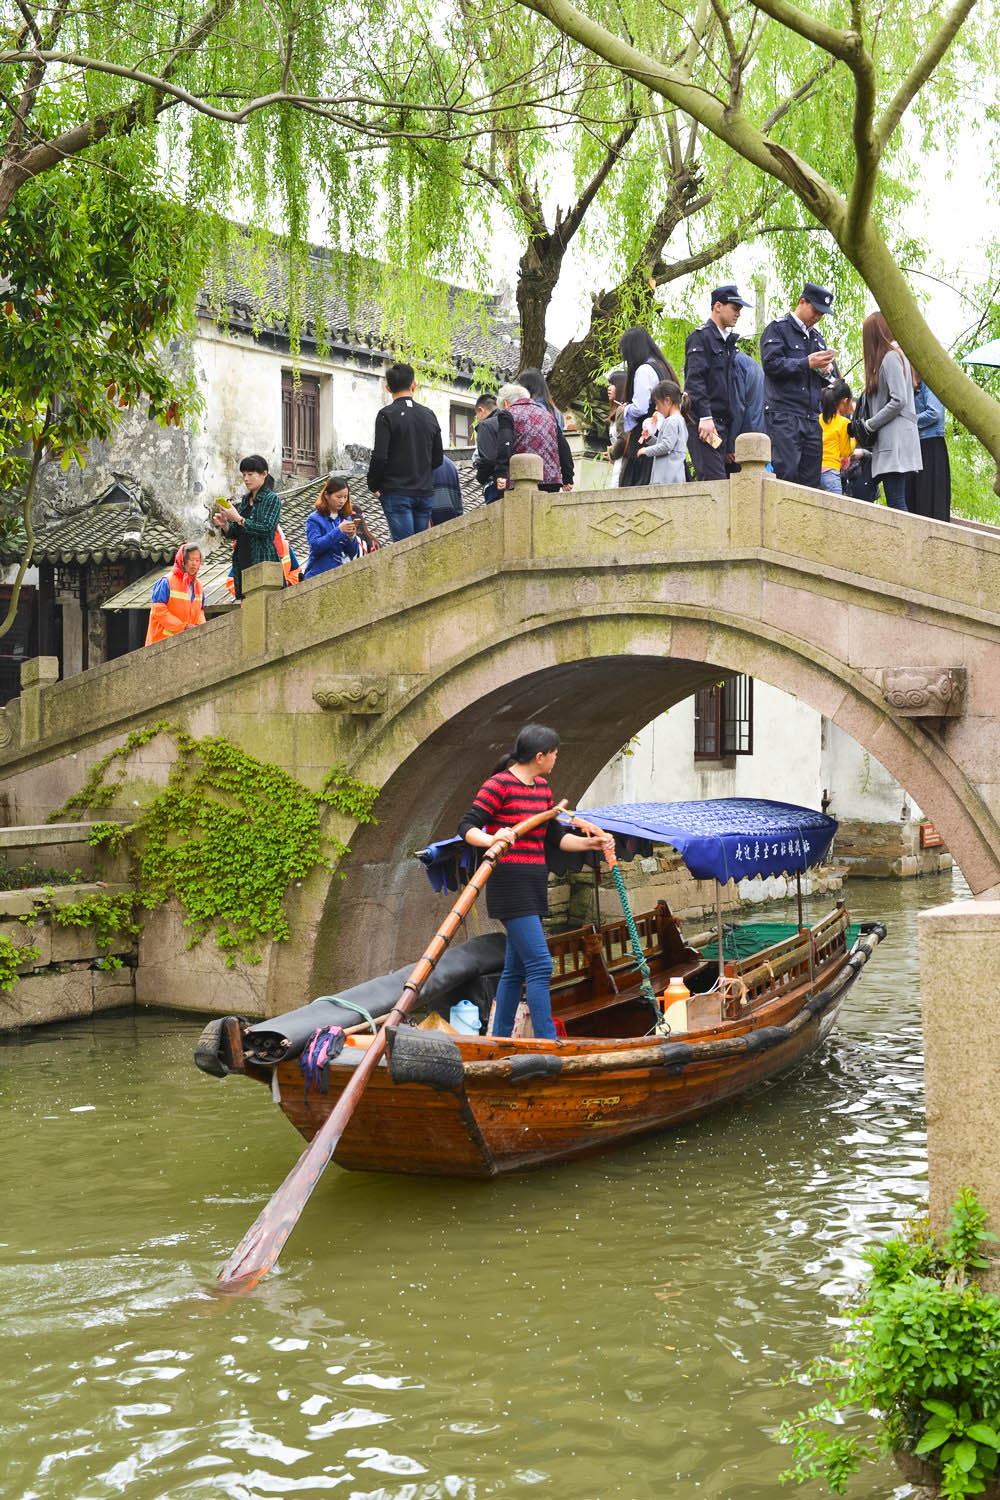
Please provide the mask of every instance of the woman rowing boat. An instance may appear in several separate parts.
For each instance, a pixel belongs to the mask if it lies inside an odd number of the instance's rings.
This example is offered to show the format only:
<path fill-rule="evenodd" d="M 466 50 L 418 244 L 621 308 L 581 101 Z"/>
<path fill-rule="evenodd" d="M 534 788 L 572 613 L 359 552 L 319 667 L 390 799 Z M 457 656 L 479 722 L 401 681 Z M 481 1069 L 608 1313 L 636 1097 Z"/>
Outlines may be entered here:
<path fill-rule="evenodd" d="M 535 1037 L 555 1039 L 549 994 L 552 960 L 540 918 L 548 914 L 546 843 L 551 837 L 559 849 L 573 851 L 614 850 L 611 835 L 579 835 L 566 832 L 554 822 L 544 824 L 518 840 L 515 848 L 511 826 L 554 805 L 548 780 L 556 761 L 560 740 L 554 729 L 531 723 L 519 731 L 513 751 L 504 756 L 480 790 L 458 827 L 467 844 L 484 849 L 501 839 L 509 846 L 486 888 L 487 915 L 503 923 L 507 936 L 505 964 L 497 988 L 493 1035 L 508 1038 L 512 1033 L 517 1008 L 524 988 Z"/>

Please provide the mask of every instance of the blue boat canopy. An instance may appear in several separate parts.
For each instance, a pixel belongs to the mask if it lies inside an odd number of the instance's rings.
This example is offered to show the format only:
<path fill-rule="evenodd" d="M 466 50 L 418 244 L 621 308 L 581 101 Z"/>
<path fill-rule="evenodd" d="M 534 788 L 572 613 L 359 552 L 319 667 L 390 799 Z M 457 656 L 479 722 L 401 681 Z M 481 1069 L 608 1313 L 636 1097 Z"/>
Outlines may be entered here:
<path fill-rule="evenodd" d="M 654 844 L 667 844 L 678 850 L 691 874 L 700 879 L 714 879 L 722 883 L 747 877 L 796 873 L 826 859 L 839 824 L 825 813 L 792 804 L 754 798 L 724 798 L 690 802 L 617 804 L 580 809 L 578 814 L 614 834 L 619 860 L 650 853 Z M 433 844 L 419 853 L 434 890 L 457 889 L 459 870 L 472 870 L 481 853 L 456 836 Z M 562 854 L 554 867 L 579 868 L 593 857 Z"/>
<path fill-rule="evenodd" d="M 615 834 L 620 857 L 629 858 L 648 851 L 653 843 L 665 843 L 678 850 L 693 877 L 719 881 L 800 872 L 826 858 L 839 824 L 829 815 L 797 805 L 753 798 L 721 798 L 701 801 L 607 805 L 578 810 L 580 816 Z"/>

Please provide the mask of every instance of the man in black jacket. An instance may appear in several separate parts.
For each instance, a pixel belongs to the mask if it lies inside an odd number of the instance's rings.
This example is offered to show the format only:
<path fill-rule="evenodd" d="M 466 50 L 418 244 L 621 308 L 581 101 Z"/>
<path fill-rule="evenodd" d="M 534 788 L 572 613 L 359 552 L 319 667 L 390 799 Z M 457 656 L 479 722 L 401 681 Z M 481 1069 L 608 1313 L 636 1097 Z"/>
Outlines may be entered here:
<path fill-rule="evenodd" d="M 765 376 L 765 415 L 768 434 L 771 440 L 771 459 L 776 476 L 806 486 L 819 489 L 822 463 L 822 434 L 819 419 L 822 392 L 830 379 L 838 377 L 834 350 L 828 349 L 818 330 L 819 321 L 832 312 L 833 293 L 815 284 L 806 283 L 796 309 L 768 325 L 761 339 L 761 362 Z"/>
<path fill-rule="evenodd" d="M 711 295 L 710 318 L 688 336 L 685 346 L 685 387 L 690 403 L 689 451 L 698 480 L 724 479 L 727 473 L 727 464 L 734 462 L 733 449 L 736 435 L 734 425 L 733 361 L 736 350 L 736 340 L 732 332 L 743 308 L 753 305 L 741 298 L 736 285 L 728 284 L 715 289 Z"/>
<path fill-rule="evenodd" d="M 386 386 L 394 399 L 376 415 L 373 449 L 367 476 L 368 487 L 380 500 L 392 541 L 398 541 L 428 528 L 431 524 L 434 470 L 441 465 L 443 457 L 442 436 L 437 418 L 429 408 L 414 402 L 415 372 L 409 364 L 395 363 L 386 371 Z"/>

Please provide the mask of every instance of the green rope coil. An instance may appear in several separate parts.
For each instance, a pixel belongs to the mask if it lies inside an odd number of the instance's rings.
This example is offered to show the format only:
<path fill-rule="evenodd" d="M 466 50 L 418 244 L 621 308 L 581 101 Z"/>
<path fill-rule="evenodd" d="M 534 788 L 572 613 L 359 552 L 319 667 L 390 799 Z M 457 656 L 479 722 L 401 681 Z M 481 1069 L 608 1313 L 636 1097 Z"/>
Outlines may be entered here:
<path fill-rule="evenodd" d="M 648 1001 L 659 1014 L 655 993 L 652 986 L 649 966 L 645 959 L 638 931 L 632 914 L 620 868 L 616 862 L 610 869 L 622 906 L 624 917 L 628 928 L 632 950 L 641 976 L 640 989 L 643 998 Z"/>

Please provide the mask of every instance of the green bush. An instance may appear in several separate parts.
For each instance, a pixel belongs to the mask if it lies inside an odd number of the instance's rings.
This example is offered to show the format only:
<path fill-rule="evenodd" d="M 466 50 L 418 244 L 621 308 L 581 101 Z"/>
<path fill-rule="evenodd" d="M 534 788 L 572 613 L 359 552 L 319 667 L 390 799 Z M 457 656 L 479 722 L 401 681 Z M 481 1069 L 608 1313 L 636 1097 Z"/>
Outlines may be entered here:
<path fill-rule="evenodd" d="M 959 1500 L 981 1493 L 996 1471 L 1000 1449 L 1000 1297 L 982 1291 L 970 1274 L 989 1265 L 982 1246 L 996 1237 L 985 1229 L 986 1212 L 967 1188 L 956 1199 L 948 1232 L 940 1244 L 921 1223 L 866 1255 L 871 1269 L 856 1306 L 847 1310 L 847 1338 L 805 1372 L 809 1382 L 825 1386 L 827 1397 L 780 1429 L 779 1440 L 794 1445 L 797 1463 L 781 1476 L 782 1482 L 821 1478 L 839 1494 L 863 1462 L 897 1448 L 940 1464 L 942 1500 Z M 874 1413 L 880 1416 L 881 1428 L 864 1439 L 844 1430 L 843 1413 Z"/>

